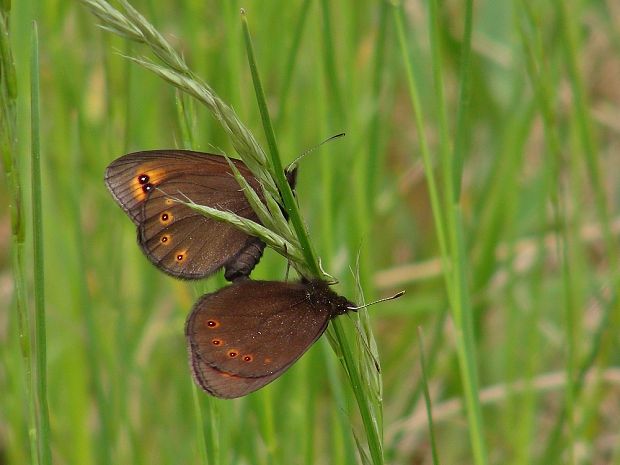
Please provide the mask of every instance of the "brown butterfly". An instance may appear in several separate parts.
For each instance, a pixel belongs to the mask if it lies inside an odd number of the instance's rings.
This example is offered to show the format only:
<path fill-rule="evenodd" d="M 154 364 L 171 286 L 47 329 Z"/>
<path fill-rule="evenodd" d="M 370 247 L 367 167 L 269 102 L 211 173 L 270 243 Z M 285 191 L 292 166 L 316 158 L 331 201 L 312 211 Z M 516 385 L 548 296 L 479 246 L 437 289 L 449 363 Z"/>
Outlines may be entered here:
<path fill-rule="evenodd" d="M 265 245 L 260 239 L 248 235 L 231 225 L 204 216 L 181 203 L 175 201 L 172 197 L 187 197 L 197 204 L 235 213 L 239 216 L 261 223 L 232 174 L 228 161 L 220 155 L 183 150 L 157 150 L 132 153 L 119 158 L 109 165 L 105 174 L 105 182 L 114 198 L 137 226 L 138 242 L 145 255 L 159 269 L 175 277 L 186 279 L 205 278 L 224 266 L 225 278 L 230 281 L 249 274 L 261 258 Z M 262 199 L 262 192 L 259 182 L 241 160 L 232 160 L 241 174 Z M 294 188 L 296 181 L 296 168 L 286 172 L 289 184 Z"/>
<path fill-rule="evenodd" d="M 239 279 L 232 284 L 213 293 L 202 296 L 187 319 L 185 331 L 191 367 L 195 381 L 203 389 L 216 397 L 233 398 L 248 394 L 264 386 L 279 376 L 299 358 L 326 330 L 331 318 L 360 309 L 345 298 L 334 293 L 325 281 L 320 280 L 304 281 L 296 283 Z"/>

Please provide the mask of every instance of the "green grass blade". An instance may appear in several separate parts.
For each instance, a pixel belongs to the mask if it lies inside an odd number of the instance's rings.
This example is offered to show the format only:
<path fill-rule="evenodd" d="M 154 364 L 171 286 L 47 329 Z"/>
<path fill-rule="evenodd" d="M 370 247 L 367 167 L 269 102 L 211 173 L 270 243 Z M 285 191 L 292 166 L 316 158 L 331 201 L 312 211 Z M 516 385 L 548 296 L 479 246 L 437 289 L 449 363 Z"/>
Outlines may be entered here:
<path fill-rule="evenodd" d="M 321 0 L 322 26 L 321 34 L 323 42 L 322 52 L 323 50 L 324 71 L 330 103 L 330 108 L 333 107 L 335 111 L 335 121 L 346 126 L 346 112 L 342 95 L 340 88 L 340 82 L 338 78 L 339 73 L 337 63 L 338 61 L 335 55 L 335 43 L 332 31 L 331 18 L 332 14 L 331 9 L 331 3 L 327 0 Z"/>
<path fill-rule="evenodd" d="M 464 151 L 465 137 L 457 138 L 452 161 L 444 165 L 447 171 L 443 173 L 445 191 L 443 197 L 447 203 L 444 207 L 441 203 L 433 172 L 433 166 L 425 136 L 424 120 L 408 46 L 405 36 L 402 8 L 397 5 L 394 10 L 394 16 L 397 27 L 397 32 L 409 83 L 409 93 L 413 109 L 431 202 L 435 227 L 439 241 L 446 287 L 452 309 L 454 322 L 457 327 L 457 351 L 468 414 L 470 438 L 476 464 L 481 465 L 487 463 L 485 442 L 483 435 L 482 417 L 478 397 L 478 388 L 475 347 L 466 271 L 467 267 L 467 258 L 465 254 L 460 207 L 452 204 L 459 189 L 462 167 L 460 166 Z M 469 51 L 463 52 L 460 88 L 459 122 L 458 127 L 465 126 L 469 99 L 468 92 L 469 87 L 468 82 Z M 471 3 L 470 1 L 465 30 L 471 32 Z M 464 49 L 470 47 L 470 38 L 466 31 Z M 435 36 L 431 33 L 431 40 L 436 40 Z M 446 218 L 445 226 L 441 218 Z M 465 128 L 459 129 L 464 134 Z"/>
<path fill-rule="evenodd" d="M 39 83 L 38 32 L 36 23 L 34 23 L 32 32 L 31 55 L 31 164 L 32 210 L 33 232 L 34 293 L 35 363 L 35 382 L 37 425 L 37 439 L 40 465 L 51 465 L 51 459 L 49 414 L 47 396 L 47 356 L 46 333 L 45 285 L 43 235 L 43 218 L 42 199 L 40 130 Z"/>
<path fill-rule="evenodd" d="M 28 305 L 27 296 L 28 281 L 26 277 L 25 218 L 24 198 L 18 159 L 17 110 L 18 93 L 15 67 L 11 51 L 11 44 L 8 26 L 10 9 L 4 3 L 0 12 L 0 50 L 2 67 L 0 77 L 0 105 L 1 109 L 0 126 L 0 147 L 9 196 L 9 212 L 12 244 L 11 251 L 11 260 L 14 290 L 15 294 L 14 301 L 20 350 L 25 392 L 24 399 L 27 404 L 28 419 L 25 423 L 29 431 L 28 437 L 29 457 L 33 464 L 39 465 L 37 413 L 35 408 L 37 396 L 34 388 L 33 365 L 33 324 Z"/>
<path fill-rule="evenodd" d="M 450 272 L 450 267 L 446 227 L 442 217 L 444 212 L 434 172 L 434 167 L 424 129 L 424 117 L 418 91 L 415 74 L 411 60 L 405 29 L 404 11 L 402 5 L 396 4 L 393 9 L 393 13 L 400 48 L 407 75 L 408 91 L 414 114 L 416 129 L 419 135 L 419 147 L 423 162 L 431 204 L 434 224 L 439 244 L 442 261 L 442 267 L 447 284 L 448 292 L 452 292 L 453 287 L 451 283 L 452 279 Z"/>
<path fill-rule="evenodd" d="M 322 276 L 316 255 L 309 240 L 305 227 L 301 219 L 291 188 L 286 179 L 283 166 L 280 157 L 271 120 L 268 111 L 263 90 L 254 55 L 253 48 L 246 15 L 242 11 L 242 25 L 248 60 L 262 122 L 269 148 L 270 162 L 273 170 L 273 174 L 290 220 L 298 239 L 307 266 L 311 274 L 318 277 Z"/>
<path fill-rule="evenodd" d="M 279 105 L 276 122 L 276 127 L 280 128 L 286 117 L 286 108 L 296 62 L 299 54 L 299 50 L 305 26 L 308 16 L 308 11 L 312 0 L 303 0 L 300 10 L 299 15 L 294 28 L 294 35 L 285 65 L 281 89 L 279 96 Z"/>
<path fill-rule="evenodd" d="M 422 331 L 420 327 L 418 327 L 418 343 L 420 351 L 420 362 L 422 377 L 422 382 L 425 402 L 429 429 L 429 434 L 431 445 L 433 464 L 438 465 L 440 462 L 437 449 L 435 434 L 435 430 L 433 422 L 432 409 L 432 403 L 428 386 L 428 377 Z"/>

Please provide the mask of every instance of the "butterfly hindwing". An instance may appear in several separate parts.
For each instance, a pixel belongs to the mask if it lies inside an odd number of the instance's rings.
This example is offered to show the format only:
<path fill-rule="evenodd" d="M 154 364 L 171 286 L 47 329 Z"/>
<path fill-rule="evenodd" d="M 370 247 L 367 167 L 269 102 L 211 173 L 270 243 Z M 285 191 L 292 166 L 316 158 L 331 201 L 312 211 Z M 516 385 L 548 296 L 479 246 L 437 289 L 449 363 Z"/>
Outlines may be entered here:
<path fill-rule="evenodd" d="M 230 224 L 206 217 L 182 203 L 172 199 L 181 192 L 195 203 L 201 205 L 207 205 L 222 211 L 229 211 L 258 223 L 258 219 L 237 184 L 237 190 L 232 192 L 220 190 L 207 190 L 198 183 L 203 178 L 199 175 L 191 175 L 182 181 L 172 180 L 165 182 L 165 188 L 152 192 L 143 207 L 143 221 L 138 227 L 138 241 L 144 252 L 154 264 L 167 273 L 185 278 L 200 278 L 209 275 L 226 264 L 243 249 L 247 242 L 258 242 L 258 240 L 249 236 Z"/>
<path fill-rule="evenodd" d="M 273 374 L 261 377 L 246 378 L 226 373 L 218 370 L 201 361 L 200 359 L 194 357 L 190 359 L 190 366 L 195 382 L 204 390 L 214 396 L 229 399 L 244 396 L 264 386 L 278 377 L 281 374 L 277 372 Z"/>

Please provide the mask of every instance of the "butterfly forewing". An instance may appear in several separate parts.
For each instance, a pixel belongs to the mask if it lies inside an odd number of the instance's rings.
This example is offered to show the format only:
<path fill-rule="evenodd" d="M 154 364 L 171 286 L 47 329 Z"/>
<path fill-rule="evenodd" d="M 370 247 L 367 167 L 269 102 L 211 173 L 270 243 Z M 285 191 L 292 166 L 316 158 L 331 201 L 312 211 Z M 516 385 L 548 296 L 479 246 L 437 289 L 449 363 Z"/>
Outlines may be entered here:
<path fill-rule="evenodd" d="M 242 377 L 263 377 L 280 373 L 300 357 L 325 330 L 330 318 L 330 308 L 314 304 L 307 284 L 243 280 L 214 293 L 205 295 L 198 301 L 188 319 L 186 326 L 186 333 L 192 358 L 221 372 Z"/>
<path fill-rule="evenodd" d="M 239 190 L 238 183 L 231 176 L 228 164 L 222 156 L 205 153 L 181 150 L 158 150 L 132 153 L 119 158 L 110 164 L 106 170 L 105 177 L 106 184 L 112 194 L 119 204 L 136 224 L 140 224 L 142 203 L 146 200 L 148 193 L 145 189 L 145 185 L 149 184 L 154 187 L 160 187 L 170 180 L 186 174 L 203 173 L 213 177 L 204 183 L 205 186 L 227 190 Z M 237 167 L 248 180 L 252 179 L 252 174 L 240 161 L 234 160 Z M 146 176 L 142 183 L 140 176 Z M 255 180 L 252 184 L 257 185 Z"/>
<path fill-rule="evenodd" d="M 168 273 L 181 278 L 194 279 L 206 277 L 223 266 L 231 265 L 241 270 L 238 274 L 247 275 L 258 260 L 264 244 L 257 239 L 243 233 L 232 225 L 207 218 L 186 206 L 175 201 L 190 199 L 197 204 L 204 205 L 224 211 L 230 211 L 254 221 L 258 220 L 239 185 L 232 175 L 227 160 L 222 156 L 197 152 L 178 150 L 160 150 L 128 154 L 113 162 L 106 170 L 105 181 L 113 196 L 138 227 L 138 240 L 145 254 L 156 266 Z M 258 181 L 241 161 L 235 160 L 235 165 L 261 197 Z M 258 248 L 251 263 L 236 267 L 235 258 L 251 247 Z"/>

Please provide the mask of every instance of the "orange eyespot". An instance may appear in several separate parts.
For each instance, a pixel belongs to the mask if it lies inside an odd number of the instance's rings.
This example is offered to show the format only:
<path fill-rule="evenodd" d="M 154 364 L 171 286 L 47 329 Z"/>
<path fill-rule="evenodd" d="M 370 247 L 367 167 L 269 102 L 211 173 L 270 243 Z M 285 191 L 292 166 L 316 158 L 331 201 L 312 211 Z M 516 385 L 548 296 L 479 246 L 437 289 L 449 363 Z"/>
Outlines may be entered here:
<path fill-rule="evenodd" d="M 173 215 L 168 212 L 163 212 L 160 216 L 160 221 L 162 224 L 171 222 L 173 219 Z"/>
<path fill-rule="evenodd" d="M 176 256 L 176 260 L 179 262 L 183 261 L 185 257 L 185 251 L 181 252 L 179 252 Z"/>
<path fill-rule="evenodd" d="M 215 328 L 219 326 L 220 324 L 218 321 L 214 320 L 209 320 L 206 322 L 206 326 L 209 328 Z"/>
<path fill-rule="evenodd" d="M 238 356 L 238 351 L 237 351 L 233 349 L 231 350 L 229 350 L 227 354 L 230 358 L 234 358 Z"/>
<path fill-rule="evenodd" d="M 220 339 L 216 338 L 212 340 L 212 344 L 216 346 L 222 345 L 223 343 L 224 342 Z"/>
<path fill-rule="evenodd" d="M 169 242 L 170 238 L 170 235 L 166 234 L 165 234 L 161 236 L 160 241 L 161 243 L 165 243 Z"/>
<path fill-rule="evenodd" d="M 251 362 L 253 359 L 254 358 L 250 355 L 246 355 L 242 357 L 245 362 Z"/>
<path fill-rule="evenodd" d="M 146 200 L 147 196 L 156 186 L 160 184 L 165 177 L 166 171 L 160 168 L 150 168 L 154 163 L 145 163 L 138 167 L 135 172 L 135 176 L 131 182 L 131 188 L 135 199 L 139 202 Z"/>

